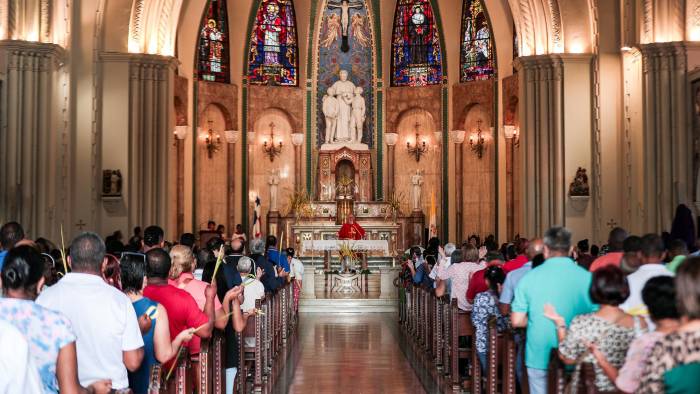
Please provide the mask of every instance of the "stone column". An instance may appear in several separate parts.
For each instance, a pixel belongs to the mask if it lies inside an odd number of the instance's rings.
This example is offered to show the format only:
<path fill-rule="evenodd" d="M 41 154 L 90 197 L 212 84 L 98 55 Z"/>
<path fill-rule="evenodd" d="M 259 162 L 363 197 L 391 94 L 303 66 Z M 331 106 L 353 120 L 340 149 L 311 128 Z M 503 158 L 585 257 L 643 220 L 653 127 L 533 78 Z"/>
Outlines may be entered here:
<path fill-rule="evenodd" d="M 394 186 L 395 174 L 394 170 L 395 162 L 395 145 L 398 139 L 398 134 L 391 132 L 385 134 L 385 139 L 387 146 L 387 196 L 391 196 L 394 192 Z"/>
<path fill-rule="evenodd" d="M 240 131 L 236 130 L 225 130 L 224 133 L 228 147 L 227 148 L 227 163 L 228 179 L 227 192 L 228 196 L 227 201 L 227 231 L 233 232 L 236 224 L 235 221 L 235 181 L 236 177 L 235 175 L 236 161 L 235 159 L 236 145 L 240 137 Z"/>
<path fill-rule="evenodd" d="M 462 230 L 463 188 L 463 143 L 465 139 L 466 131 L 462 130 L 452 131 L 452 138 L 455 145 L 455 181 L 454 185 L 455 189 L 456 226 L 456 242 L 461 242 L 463 238 Z"/>
<path fill-rule="evenodd" d="M 302 178 L 302 145 L 304 141 L 304 133 L 291 133 L 291 140 L 294 147 L 294 155 L 295 159 L 294 168 L 294 178 L 295 190 L 299 191 L 303 189 Z"/>
<path fill-rule="evenodd" d="M 15 220 L 22 224 L 29 237 L 45 236 L 55 239 L 64 220 L 65 231 L 70 234 L 72 230 L 69 187 L 72 174 L 71 134 L 68 129 L 68 78 L 64 64 L 67 53 L 59 46 L 54 44 L 8 40 L 1 40 L 0 45 L 0 222 Z"/>
<path fill-rule="evenodd" d="M 670 229 L 677 204 L 694 201 L 693 160 L 693 148 L 694 142 L 691 137 L 688 111 L 690 111 L 689 103 L 694 102 L 695 97 L 689 97 L 687 76 L 688 70 L 693 69 L 698 64 L 689 64 L 689 59 L 697 59 L 700 54 L 700 44 L 685 42 L 669 42 L 641 45 L 642 62 L 643 138 L 643 148 L 644 166 L 636 171 L 636 180 L 642 184 L 643 196 L 629 196 L 634 199 L 639 199 L 638 203 L 642 208 L 643 224 L 643 232 L 656 232 Z"/>
<path fill-rule="evenodd" d="M 589 185 L 595 178 L 592 170 L 592 114 L 591 55 L 552 54 L 516 58 L 519 80 L 521 144 L 521 164 L 520 177 L 523 181 L 520 188 L 514 193 L 520 193 L 523 218 L 522 228 L 515 231 L 526 237 L 541 236 L 550 226 L 561 225 L 569 227 L 576 235 L 577 239 L 593 237 L 593 219 L 591 206 L 587 202 L 573 201 L 568 196 L 568 186 L 575 176 L 578 166 L 589 170 Z"/>
<path fill-rule="evenodd" d="M 102 166 L 125 168 L 124 175 L 125 216 L 128 229 L 138 225 L 159 224 L 172 233 L 175 229 L 169 218 L 168 184 L 176 181 L 177 174 L 169 170 L 168 145 L 174 122 L 172 115 L 175 58 L 155 55 L 102 52 L 100 56 L 106 81 L 104 85 L 101 111 L 110 118 L 103 123 Z M 113 153 L 123 147 L 123 152 Z M 127 100 L 127 105 L 122 104 Z"/>
<path fill-rule="evenodd" d="M 176 201 L 176 234 L 182 234 L 184 231 L 184 161 L 185 138 L 187 137 L 189 126 L 185 125 L 179 125 L 175 127 L 174 137 L 175 139 L 174 145 L 176 150 L 176 165 L 175 167 L 177 172 Z"/>

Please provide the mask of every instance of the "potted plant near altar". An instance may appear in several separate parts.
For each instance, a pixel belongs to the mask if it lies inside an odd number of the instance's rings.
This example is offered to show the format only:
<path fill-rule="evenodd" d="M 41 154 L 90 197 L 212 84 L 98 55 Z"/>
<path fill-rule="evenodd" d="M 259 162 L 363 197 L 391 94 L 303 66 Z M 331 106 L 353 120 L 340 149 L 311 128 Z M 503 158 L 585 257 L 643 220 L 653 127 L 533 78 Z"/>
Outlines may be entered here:
<path fill-rule="evenodd" d="M 405 198 L 404 193 L 399 193 L 398 195 L 394 192 L 392 192 L 387 201 L 388 209 L 387 208 L 385 219 L 386 219 L 390 213 L 392 217 L 392 223 L 395 224 L 397 223 L 398 216 L 401 212 L 402 202 Z"/>

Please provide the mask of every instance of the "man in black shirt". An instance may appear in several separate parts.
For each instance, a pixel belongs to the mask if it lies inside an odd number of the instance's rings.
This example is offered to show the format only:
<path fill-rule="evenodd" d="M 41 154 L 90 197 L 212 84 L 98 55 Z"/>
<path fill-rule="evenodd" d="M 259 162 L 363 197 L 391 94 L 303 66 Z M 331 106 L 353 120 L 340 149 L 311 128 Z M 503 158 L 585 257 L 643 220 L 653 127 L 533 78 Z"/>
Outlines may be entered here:
<path fill-rule="evenodd" d="M 251 240 L 251 244 L 250 246 L 252 254 L 250 256 L 255 262 L 256 266 L 260 268 L 264 271 L 263 277 L 258 279 L 263 283 L 266 292 L 273 292 L 285 284 L 285 279 L 277 276 L 274 265 L 270 262 L 264 254 L 265 250 L 265 243 L 261 238 Z"/>

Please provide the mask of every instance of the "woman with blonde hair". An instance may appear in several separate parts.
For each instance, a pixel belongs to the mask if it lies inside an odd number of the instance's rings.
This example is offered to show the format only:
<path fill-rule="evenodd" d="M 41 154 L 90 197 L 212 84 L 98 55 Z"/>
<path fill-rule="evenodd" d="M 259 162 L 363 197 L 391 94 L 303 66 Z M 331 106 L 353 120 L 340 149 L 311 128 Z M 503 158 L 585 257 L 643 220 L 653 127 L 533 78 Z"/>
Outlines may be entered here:
<path fill-rule="evenodd" d="M 196 279 L 193 273 L 196 266 L 196 261 L 191 248 L 181 245 L 176 245 L 171 250 L 169 254 L 171 259 L 171 266 L 168 283 L 185 291 L 192 296 L 200 309 L 203 310 L 206 302 L 205 291 L 209 284 Z M 200 342 L 199 337 L 195 336 L 189 343 L 190 355 L 197 355 L 200 351 Z M 217 296 L 214 300 L 217 318 L 223 314 L 222 306 Z M 226 321 L 225 319 L 219 319 L 216 324 L 217 328 L 224 328 Z"/>

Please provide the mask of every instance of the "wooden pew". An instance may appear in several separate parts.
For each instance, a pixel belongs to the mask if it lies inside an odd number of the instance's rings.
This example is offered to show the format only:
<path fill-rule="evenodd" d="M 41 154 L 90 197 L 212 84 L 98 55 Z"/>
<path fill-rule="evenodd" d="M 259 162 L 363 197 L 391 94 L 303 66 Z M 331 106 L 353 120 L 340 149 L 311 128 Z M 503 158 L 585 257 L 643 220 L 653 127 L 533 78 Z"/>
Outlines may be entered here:
<path fill-rule="evenodd" d="M 187 394 L 192 392 L 194 386 L 192 377 L 190 373 L 191 365 L 188 353 L 189 349 L 185 347 L 181 347 L 178 354 L 178 362 L 169 380 L 166 382 L 167 392 L 173 394 Z M 167 371 L 164 372 L 167 378 Z"/>
<path fill-rule="evenodd" d="M 450 295 L 443 296 L 442 309 L 442 334 L 441 332 L 442 340 L 442 363 L 444 375 L 448 376 L 451 372 L 451 355 L 452 357 L 451 348 L 452 339 L 451 330 L 451 304 Z"/>
<path fill-rule="evenodd" d="M 256 339 L 256 347 L 245 348 L 244 339 L 246 333 L 241 333 L 236 336 L 239 343 L 239 370 L 234 388 L 234 393 L 248 393 L 247 376 L 250 368 L 254 368 L 253 387 L 255 392 L 269 391 L 268 383 L 272 387 L 274 361 L 277 357 L 286 358 L 284 338 L 290 338 L 296 326 L 289 323 L 298 319 L 293 307 L 291 286 L 287 285 L 276 294 L 267 296 L 261 300 L 256 300 L 256 308 L 261 310 L 266 314 L 250 317 L 254 320 L 247 325 Z M 178 362 L 169 380 L 164 382 L 167 372 L 159 363 L 151 369 L 149 393 L 173 393 L 182 394 L 195 392 L 203 394 L 223 394 L 225 390 L 224 352 L 225 346 L 225 338 L 223 332 L 215 329 L 212 338 L 202 340 L 198 366 L 194 367 L 188 355 L 188 349 L 181 348 L 178 358 Z M 195 385 L 194 373 L 199 377 Z M 287 302 L 282 302 L 284 296 Z M 278 315 L 275 320 L 275 310 Z"/>
<path fill-rule="evenodd" d="M 245 362 L 252 360 L 254 370 L 253 387 L 256 392 L 261 392 L 263 384 L 263 366 L 265 349 L 265 344 L 263 340 L 264 329 L 263 324 L 264 316 L 258 315 L 253 317 L 254 321 L 254 334 L 256 342 L 255 347 L 249 348 L 244 346 L 242 347 L 244 356 L 244 371 L 246 375 L 249 368 Z M 256 309 L 264 311 L 263 304 L 266 300 L 266 298 L 256 300 L 255 305 Z M 245 341 L 241 340 L 241 344 L 243 345 Z M 245 337 L 244 333 L 241 337 Z"/>
<path fill-rule="evenodd" d="M 485 371 L 486 379 L 486 392 L 490 394 L 502 393 L 507 394 L 514 394 L 516 390 L 515 364 L 516 360 L 515 344 L 512 332 L 497 333 L 496 319 L 489 321 L 489 328 L 488 357 L 487 359 L 488 371 Z"/>
<path fill-rule="evenodd" d="M 195 385 L 197 388 L 197 393 L 202 394 L 212 394 L 213 390 L 213 361 L 214 355 L 213 342 L 213 338 L 201 339 L 200 346 L 200 352 L 197 361 L 192 360 L 191 363 L 194 370 L 195 380 Z"/>
<path fill-rule="evenodd" d="M 444 303 L 443 299 L 435 297 L 434 304 L 434 349 L 435 351 L 434 358 L 437 371 L 440 372 L 443 370 L 443 350 L 444 334 L 443 330 L 444 324 L 443 303 Z"/>
<path fill-rule="evenodd" d="M 516 393 L 517 387 L 516 364 L 517 360 L 516 359 L 517 353 L 513 330 L 508 330 L 502 334 L 503 338 L 503 347 L 502 352 L 499 353 L 502 358 L 500 363 L 502 366 L 502 384 L 501 389 L 504 394 L 512 394 Z"/>
<path fill-rule="evenodd" d="M 563 394 L 566 386 L 566 380 L 565 365 L 560 359 L 558 353 L 558 349 L 551 349 L 548 367 L 548 373 L 547 377 L 548 381 L 548 394 Z"/>
<path fill-rule="evenodd" d="M 460 390 L 464 386 L 468 387 L 473 380 L 473 371 L 467 371 L 467 378 L 462 382 L 459 371 L 459 359 L 472 359 L 472 370 L 474 365 L 475 352 L 471 349 L 459 347 L 459 337 L 465 336 L 469 338 L 467 343 L 471 342 L 474 333 L 474 329 L 471 320 L 471 313 L 458 310 L 457 299 L 452 299 L 450 304 L 451 316 L 451 375 L 453 390 Z"/>
<path fill-rule="evenodd" d="M 239 358 L 238 362 L 239 370 L 235 382 L 234 393 L 240 393 L 238 394 L 248 393 L 247 379 L 248 373 L 251 367 L 247 362 L 246 354 L 246 349 L 244 343 L 244 339 L 245 333 L 244 332 L 240 333 L 236 333 L 236 340 L 238 344 L 238 348 L 239 350 L 238 354 Z M 253 356 L 253 363 L 255 360 Z M 252 326 L 255 327 L 254 323 Z"/>
<path fill-rule="evenodd" d="M 215 330 L 213 336 L 211 348 L 212 347 L 213 354 L 211 366 L 212 366 L 212 385 L 213 383 L 212 392 L 214 394 L 224 394 L 226 385 L 225 382 L 225 335 L 223 331 L 219 330 Z"/>
<path fill-rule="evenodd" d="M 149 382 L 149 386 L 148 390 L 149 394 L 163 393 L 165 392 L 164 388 L 166 388 L 162 384 L 162 380 L 164 377 L 162 373 L 162 365 L 158 363 L 151 367 Z"/>

